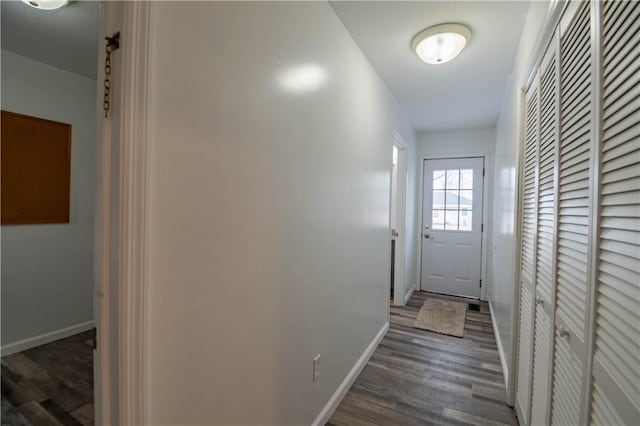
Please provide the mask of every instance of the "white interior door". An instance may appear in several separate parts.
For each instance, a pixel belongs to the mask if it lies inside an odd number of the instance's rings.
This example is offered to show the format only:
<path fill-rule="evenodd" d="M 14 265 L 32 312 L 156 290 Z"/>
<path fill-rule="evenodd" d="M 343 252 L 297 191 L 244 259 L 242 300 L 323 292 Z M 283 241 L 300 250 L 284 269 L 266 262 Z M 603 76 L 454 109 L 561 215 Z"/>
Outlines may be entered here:
<path fill-rule="evenodd" d="M 424 164 L 422 249 L 421 290 L 468 297 L 480 298 L 483 185 L 484 158 L 462 158 L 426 160 Z"/>
<path fill-rule="evenodd" d="M 592 53 L 591 12 L 589 2 L 576 2 L 569 7 L 560 24 L 560 43 L 558 56 L 561 76 L 559 89 L 560 111 L 560 130 L 558 164 L 558 213 L 556 231 L 557 248 L 555 271 L 555 322 L 553 358 L 553 387 L 551 417 L 551 424 L 586 424 L 581 418 L 581 402 L 584 397 L 587 377 L 583 372 L 587 361 L 589 327 L 587 323 L 587 314 L 589 301 L 590 263 L 592 246 L 589 242 L 591 213 L 595 206 L 591 195 L 594 183 L 590 176 L 594 152 L 592 104 L 583 100 L 592 98 L 593 90 L 593 60 Z M 586 117 L 579 120 L 575 117 Z"/>
<path fill-rule="evenodd" d="M 582 422 L 595 425 L 616 424 L 640 425 L 640 101 L 640 59 L 638 46 L 640 37 L 640 2 L 605 1 L 591 4 L 593 8 L 600 8 L 601 20 L 601 64 L 602 100 L 600 116 L 601 133 L 598 171 L 600 197 L 593 201 L 598 204 L 596 238 L 596 256 L 593 322 L 592 394 L 590 419 L 585 413 Z M 572 333 L 567 340 L 573 340 Z"/>
<path fill-rule="evenodd" d="M 521 194 L 522 199 L 521 216 L 520 287 L 519 317 L 518 326 L 516 405 L 519 422 L 523 425 L 530 425 L 531 392 L 534 336 L 535 324 L 535 284 L 536 280 L 535 249 L 537 242 L 538 204 L 538 188 L 539 126 L 537 78 L 527 92 L 525 102 L 525 139 L 522 163 L 523 169 L 521 179 L 522 183 Z"/>

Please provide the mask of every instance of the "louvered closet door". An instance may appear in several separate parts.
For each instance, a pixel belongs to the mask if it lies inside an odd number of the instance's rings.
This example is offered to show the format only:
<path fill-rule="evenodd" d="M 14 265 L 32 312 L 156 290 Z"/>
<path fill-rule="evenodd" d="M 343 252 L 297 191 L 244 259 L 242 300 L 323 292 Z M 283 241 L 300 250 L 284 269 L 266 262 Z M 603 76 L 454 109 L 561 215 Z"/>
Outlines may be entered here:
<path fill-rule="evenodd" d="M 521 424 L 529 424 L 531 393 L 532 351 L 534 327 L 535 263 L 536 231 L 537 227 L 537 176 L 539 129 L 539 108 L 537 87 L 535 83 L 527 92 L 526 101 L 525 124 L 525 142 L 523 160 L 523 173 L 522 180 L 523 188 L 521 236 L 520 297 L 517 383 L 516 392 L 516 405 Z"/>
<path fill-rule="evenodd" d="M 640 2 L 607 1 L 600 5 L 602 25 L 601 43 L 602 55 L 602 108 L 600 166 L 600 205 L 598 231 L 599 258 L 595 305 L 595 331 L 593 369 L 593 387 L 591 423 L 600 425 L 623 424 L 640 424 L 640 40 Z"/>
<path fill-rule="evenodd" d="M 537 230 L 535 288 L 535 314 L 531 424 L 536 425 L 548 425 L 549 406 L 552 337 L 553 332 L 551 319 L 555 293 L 554 284 L 556 209 L 556 174 L 558 135 L 558 71 L 556 43 L 552 42 L 544 57 L 540 68 L 539 93 L 540 104 L 539 127 Z"/>
<path fill-rule="evenodd" d="M 579 8 L 561 24 L 560 53 L 560 136 L 557 257 L 556 264 L 556 326 L 554 352 L 554 368 L 551 424 L 562 425 L 576 425 L 580 423 L 580 416 L 583 382 L 583 368 L 587 357 L 585 328 L 587 305 L 589 258 L 589 218 L 591 193 L 590 172 L 593 139 L 592 94 L 591 26 L 589 1 L 580 4 Z"/>

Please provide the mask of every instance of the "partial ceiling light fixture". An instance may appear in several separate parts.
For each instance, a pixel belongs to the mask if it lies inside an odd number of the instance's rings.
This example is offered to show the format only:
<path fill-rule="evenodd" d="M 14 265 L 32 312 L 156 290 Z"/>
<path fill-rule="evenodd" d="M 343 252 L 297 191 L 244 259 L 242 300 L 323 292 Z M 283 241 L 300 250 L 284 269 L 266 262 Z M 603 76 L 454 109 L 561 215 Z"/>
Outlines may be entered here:
<path fill-rule="evenodd" d="M 471 36 L 471 31 L 464 25 L 450 23 L 452 24 L 442 24 L 427 28 L 416 35 L 412 42 L 412 48 L 421 60 L 430 64 L 443 64 L 455 58 L 464 48 L 469 43 Z"/>
<path fill-rule="evenodd" d="M 61 8 L 68 4 L 68 0 L 22 0 L 22 2 L 34 8 L 45 10 L 53 10 Z"/>

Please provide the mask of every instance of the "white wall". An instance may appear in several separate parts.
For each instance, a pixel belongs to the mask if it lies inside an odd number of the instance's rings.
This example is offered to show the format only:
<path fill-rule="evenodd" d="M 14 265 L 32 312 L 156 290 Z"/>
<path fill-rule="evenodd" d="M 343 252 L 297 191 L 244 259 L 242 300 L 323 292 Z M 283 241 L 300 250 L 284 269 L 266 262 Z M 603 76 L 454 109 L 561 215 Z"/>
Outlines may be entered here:
<path fill-rule="evenodd" d="M 530 5 L 508 86 L 503 98 L 502 107 L 498 121 L 495 150 L 494 191 L 494 226 L 492 230 L 492 247 L 489 266 L 488 289 L 491 308 L 496 322 L 498 346 L 501 350 L 505 380 L 509 377 L 511 369 L 511 354 L 516 349 L 512 346 L 513 332 L 514 299 L 515 279 L 514 274 L 517 248 L 516 243 L 517 174 L 518 152 L 518 127 L 520 119 L 518 107 L 521 94 L 519 86 L 523 74 L 528 70 L 535 42 L 550 4 L 545 1 L 533 1 Z"/>
<path fill-rule="evenodd" d="M 423 169 L 422 161 L 426 158 L 441 158 L 467 156 L 485 156 L 485 179 L 483 209 L 483 219 L 485 238 L 482 245 L 483 255 L 483 270 L 482 279 L 485 284 L 487 280 L 488 264 L 487 252 L 492 243 L 491 238 L 491 233 L 493 214 L 493 160 L 496 132 L 496 128 L 482 128 L 430 133 L 418 133 L 417 138 L 417 158 L 415 162 L 417 169 L 417 181 L 418 191 L 422 191 L 423 183 L 421 174 Z M 422 206 L 418 206 L 417 244 L 421 244 Z M 416 258 L 416 274 L 420 269 L 420 259 Z M 484 291 L 481 291 L 481 298 L 484 298 Z"/>
<path fill-rule="evenodd" d="M 486 128 L 482 129 L 468 129 L 452 131 L 431 133 L 419 133 L 417 136 L 417 150 L 418 162 L 423 157 L 448 155 L 477 154 L 485 153 L 492 154 L 494 150 L 496 132 L 496 128 Z"/>
<path fill-rule="evenodd" d="M 93 261 L 94 165 L 96 130 L 96 81 L 2 50 L 1 109 L 72 124 L 70 224 L 22 225 L 2 226 L 2 252 L 1 256 L 2 276 L 2 353 L 24 347 L 16 343 L 43 335 L 79 325 L 86 327 L 93 319 Z"/>
<path fill-rule="evenodd" d="M 393 128 L 399 130 L 415 159 L 414 134 L 389 93 L 327 2 L 287 3 L 156 2 L 152 6 L 150 112 L 149 323 L 149 362 L 150 424 L 309 424 L 314 420 L 388 318 L 390 177 Z M 312 358 L 321 353 L 320 380 L 312 382 Z M 415 201 L 410 200 L 407 211 L 415 211 Z"/>

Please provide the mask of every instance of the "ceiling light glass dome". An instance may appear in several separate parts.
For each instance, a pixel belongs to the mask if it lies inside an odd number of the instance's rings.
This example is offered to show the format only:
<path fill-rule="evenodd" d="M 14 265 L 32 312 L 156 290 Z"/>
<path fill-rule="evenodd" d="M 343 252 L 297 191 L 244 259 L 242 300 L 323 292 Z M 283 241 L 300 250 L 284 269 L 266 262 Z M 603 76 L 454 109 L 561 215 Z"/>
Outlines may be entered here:
<path fill-rule="evenodd" d="M 47 10 L 53 10 L 58 9 L 67 5 L 69 0 L 22 0 L 22 2 L 30 6 L 38 9 Z"/>
<path fill-rule="evenodd" d="M 422 61 L 431 64 L 443 64 L 452 60 L 463 50 L 470 40 L 471 34 L 470 30 L 466 26 L 459 24 L 443 24 L 425 29 L 415 36 L 412 42 L 412 48 Z"/>

